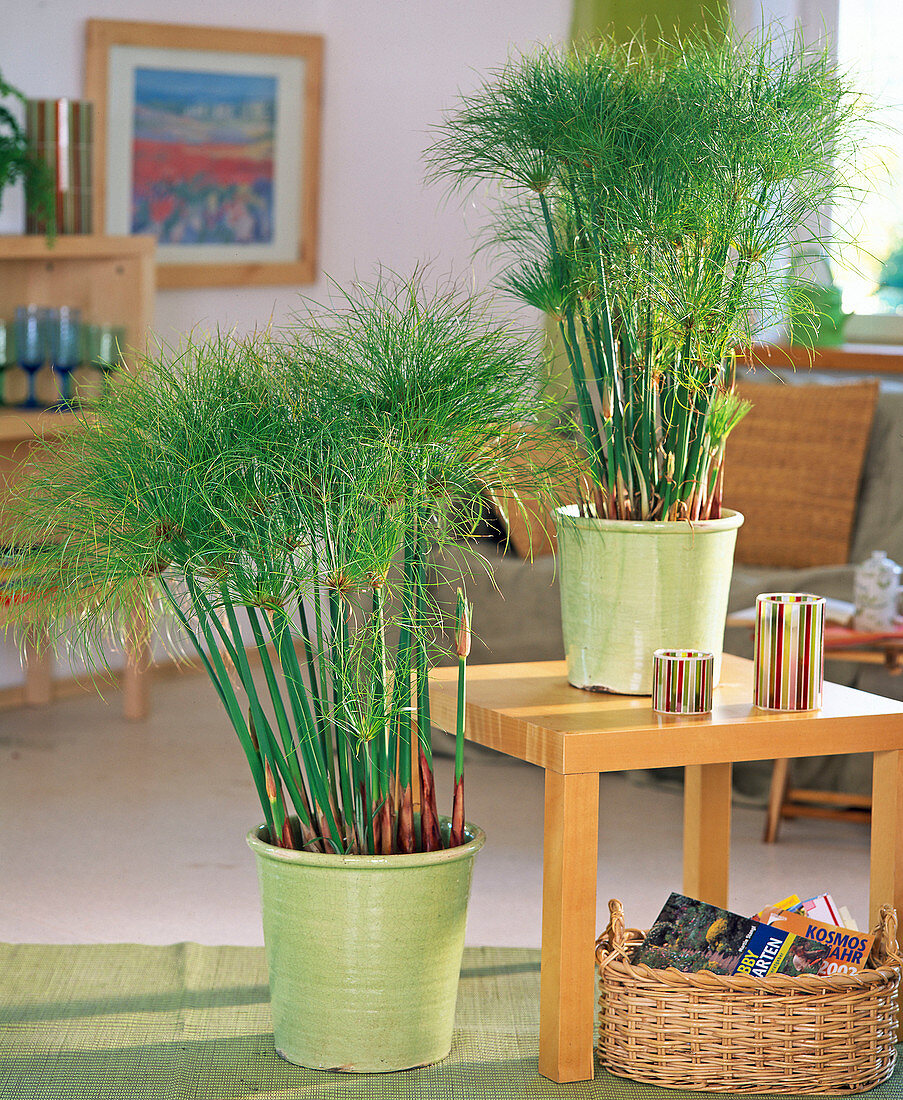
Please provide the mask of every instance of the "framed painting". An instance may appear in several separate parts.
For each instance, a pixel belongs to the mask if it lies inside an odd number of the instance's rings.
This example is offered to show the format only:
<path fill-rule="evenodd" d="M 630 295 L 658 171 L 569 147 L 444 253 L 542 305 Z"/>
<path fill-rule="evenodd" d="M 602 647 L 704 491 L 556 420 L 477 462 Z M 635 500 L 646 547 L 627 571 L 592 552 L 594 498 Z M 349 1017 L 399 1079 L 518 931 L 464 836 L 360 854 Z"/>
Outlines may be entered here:
<path fill-rule="evenodd" d="M 156 237 L 159 287 L 298 284 L 315 281 L 323 40 L 318 36 L 197 26 L 100 20 L 87 21 L 85 97 L 95 103 L 94 226 L 106 234 L 150 234 Z"/>

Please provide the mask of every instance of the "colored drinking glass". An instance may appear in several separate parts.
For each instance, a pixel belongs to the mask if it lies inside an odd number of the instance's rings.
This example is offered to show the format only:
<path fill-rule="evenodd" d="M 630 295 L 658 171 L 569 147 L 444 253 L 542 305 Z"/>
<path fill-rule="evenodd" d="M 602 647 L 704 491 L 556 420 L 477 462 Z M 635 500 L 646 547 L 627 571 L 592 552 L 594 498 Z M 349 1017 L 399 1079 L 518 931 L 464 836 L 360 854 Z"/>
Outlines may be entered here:
<path fill-rule="evenodd" d="M 0 320 L 0 406 L 8 403 L 5 398 L 5 380 L 7 376 L 6 372 L 16 364 L 14 325 L 11 321 Z"/>
<path fill-rule="evenodd" d="M 47 310 L 34 305 L 16 307 L 15 311 L 14 328 L 17 363 L 28 375 L 28 394 L 21 408 L 36 409 L 41 407 L 37 399 L 36 386 L 36 376 L 46 359 L 46 322 Z"/>
<path fill-rule="evenodd" d="M 103 383 L 102 400 L 108 395 L 110 375 L 124 368 L 122 350 L 125 344 L 126 332 L 125 326 L 89 324 L 85 326 L 85 360 L 103 373 Z"/>
<path fill-rule="evenodd" d="M 61 410 L 72 408 L 72 372 L 82 361 L 81 328 L 81 311 L 73 307 L 63 306 L 48 312 L 47 326 L 49 350 L 52 369 L 59 379 L 60 399 L 55 408 Z"/>

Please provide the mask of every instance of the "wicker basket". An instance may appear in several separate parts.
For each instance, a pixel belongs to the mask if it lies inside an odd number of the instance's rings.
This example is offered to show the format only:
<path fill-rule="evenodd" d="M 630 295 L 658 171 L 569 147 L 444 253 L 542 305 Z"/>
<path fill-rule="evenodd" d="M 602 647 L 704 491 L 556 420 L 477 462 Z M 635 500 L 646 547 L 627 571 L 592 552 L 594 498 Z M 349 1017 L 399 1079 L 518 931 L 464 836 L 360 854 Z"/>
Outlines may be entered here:
<path fill-rule="evenodd" d="M 893 1073 L 897 1037 L 900 966 L 896 937 L 896 912 L 885 905 L 869 961 L 872 967 L 854 975 L 814 976 L 720 976 L 708 972 L 690 973 L 631 964 L 629 955 L 646 938 L 642 930 L 625 929 L 622 903 L 610 901 L 611 922 L 597 942 L 596 957 L 600 974 L 600 1024 L 597 1050 L 601 1064 L 614 1074 L 663 1087 L 687 1090 L 836 1095 L 863 1092 L 885 1081 Z"/>

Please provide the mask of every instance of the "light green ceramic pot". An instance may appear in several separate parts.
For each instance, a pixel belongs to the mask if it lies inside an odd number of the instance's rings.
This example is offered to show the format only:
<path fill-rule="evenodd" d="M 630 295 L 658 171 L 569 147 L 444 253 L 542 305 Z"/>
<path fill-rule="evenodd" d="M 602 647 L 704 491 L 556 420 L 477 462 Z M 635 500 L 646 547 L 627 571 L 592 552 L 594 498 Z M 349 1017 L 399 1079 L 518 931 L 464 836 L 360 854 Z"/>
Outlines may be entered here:
<path fill-rule="evenodd" d="M 569 682 L 579 688 L 628 694 L 651 695 L 653 654 L 657 648 L 701 649 L 715 653 L 715 684 L 720 672 L 724 630 L 737 530 L 743 523 L 742 514 L 725 509 L 719 520 L 692 522 L 622 521 L 579 517 L 576 504 L 556 511 L 564 642 Z"/>
<path fill-rule="evenodd" d="M 359 1072 L 378 1072 L 404 1069 L 440 1061 L 450 1052 L 456 999 L 474 857 L 486 840 L 484 832 L 468 823 L 465 845 L 437 852 L 384 856 L 341 856 L 292 851 L 269 845 L 265 826 L 247 834 L 257 860 L 276 1049 L 288 1061 L 311 1068 Z"/>

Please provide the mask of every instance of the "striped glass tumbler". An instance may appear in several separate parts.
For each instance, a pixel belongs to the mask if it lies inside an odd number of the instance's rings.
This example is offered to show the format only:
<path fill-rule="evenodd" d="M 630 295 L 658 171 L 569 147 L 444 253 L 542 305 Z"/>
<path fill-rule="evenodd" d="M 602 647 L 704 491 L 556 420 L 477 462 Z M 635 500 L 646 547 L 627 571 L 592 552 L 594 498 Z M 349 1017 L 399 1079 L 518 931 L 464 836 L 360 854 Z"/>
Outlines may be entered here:
<path fill-rule="evenodd" d="M 754 656 L 754 704 L 762 709 L 788 711 L 817 709 L 821 706 L 823 687 L 825 598 L 811 594 L 771 593 L 757 596 Z"/>
<path fill-rule="evenodd" d="M 712 711 L 714 668 L 714 654 L 706 651 L 659 649 L 654 652 L 653 663 L 652 705 L 656 712 L 668 714 L 702 714 Z"/>

